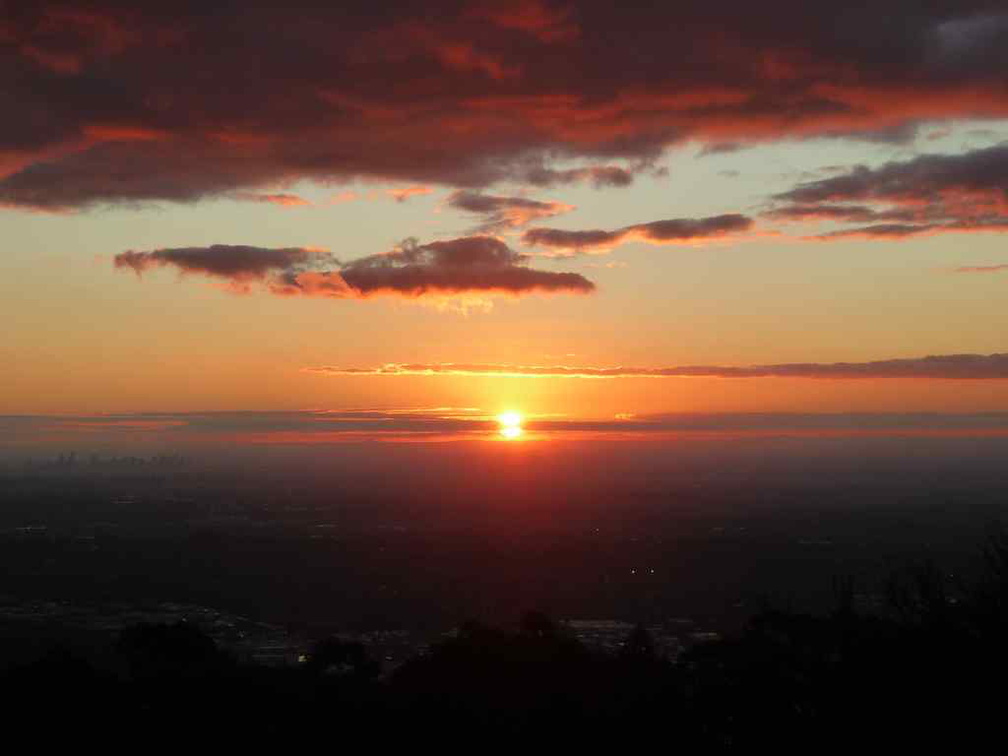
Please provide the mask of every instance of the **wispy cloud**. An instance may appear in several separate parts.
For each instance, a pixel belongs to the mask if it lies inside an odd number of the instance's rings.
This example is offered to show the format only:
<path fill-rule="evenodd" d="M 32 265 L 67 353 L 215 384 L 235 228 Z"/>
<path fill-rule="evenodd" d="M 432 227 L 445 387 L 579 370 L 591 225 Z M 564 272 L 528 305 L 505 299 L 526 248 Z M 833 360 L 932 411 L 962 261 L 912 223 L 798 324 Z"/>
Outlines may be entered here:
<path fill-rule="evenodd" d="M 544 228 L 532 228 L 523 233 L 522 240 L 526 245 L 544 247 L 559 255 L 590 254 L 606 252 L 620 244 L 636 241 L 657 245 L 684 244 L 696 244 L 720 239 L 751 230 L 754 221 L 747 217 L 735 213 L 702 218 L 679 218 L 632 225 L 613 230 L 567 230 Z"/>
<path fill-rule="evenodd" d="M 540 366 L 475 363 L 392 363 L 372 368 L 322 366 L 306 368 L 310 372 L 333 375 L 356 376 L 472 376 L 617 379 L 622 378 L 714 378 L 737 379 L 760 378 L 861 379 L 889 378 L 979 380 L 1008 379 L 1008 353 L 936 355 L 914 358 L 901 358 L 864 362 L 812 363 L 793 363 L 735 366 L 710 366 L 634 367 Z"/>

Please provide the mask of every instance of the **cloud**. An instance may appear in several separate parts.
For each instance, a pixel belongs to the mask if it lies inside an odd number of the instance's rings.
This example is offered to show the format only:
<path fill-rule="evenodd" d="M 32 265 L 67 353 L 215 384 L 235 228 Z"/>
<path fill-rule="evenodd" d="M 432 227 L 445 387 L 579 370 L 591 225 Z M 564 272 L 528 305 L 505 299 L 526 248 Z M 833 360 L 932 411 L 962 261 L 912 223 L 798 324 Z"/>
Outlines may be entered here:
<path fill-rule="evenodd" d="M 962 266 L 955 268 L 952 272 L 959 273 L 996 273 L 1008 271 L 1008 264 L 998 264 L 994 265 Z"/>
<path fill-rule="evenodd" d="M 406 201 L 412 197 L 425 195 L 433 192 L 433 187 L 425 185 L 414 184 L 409 186 L 390 189 L 387 192 L 389 196 L 393 197 L 396 201 L 401 203 Z"/>
<path fill-rule="evenodd" d="M 129 251 L 115 255 L 114 267 L 132 270 L 140 275 L 154 268 L 171 267 L 185 274 L 199 274 L 220 281 L 233 292 L 248 293 L 255 285 L 275 295 L 338 298 L 369 298 L 375 296 L 398 296 L 412 298 L 478 295 L 483 297 L 504 295 L 517 296 L 532 293 L 591 293 L 596 287 L 588 280 L 577 273 L 545 271 L 527 267 L 527 257 L 515 252 L 494 237 L 474 236 L 422 244 L 410 239 L 389 252 L 361 258 L 342 264 L 329 251 L 313 248 L 265 248 L 236 245 L 215 245 L 208 247 L 172 248 L 149 251 Z"/>
<path fill-rule="evenodd" d="M 440 375 L 530 377 L 614 379 L 619 378 L 736 378 L 874 379 L 881 378 L 982 380 L 989 379 L 1008 379 L 1008 353 L 997 353 L 989 355 L 973 354 L 943 355 L 864 362 L 816 363 L 796 363 L 738 366 L 682 366 L 651 368 L 613 367 L 529 366 L 498 364 L 437 363 L 429 364 L 391 363 L 376 368 L 312 367 L 308 371 L 336 375 L 369 375 L 373 376 Z"/>
<path fill-rule="evenodd" d="M 252 202 L 273 204 L 286 207 L 308 206 L 312 203 L 297 195 L 284 193 L 269 194 L 250 192 L 239 192 L 232 195 L 235 199 Z"/>
<path fill-rule="evenodd" d="M 478 409 L 429 408 L 416 410 L 374 409 L 321 411 L 317 410 L 259 412 L 167 413 L 48 416 L 0 416 L 0 439 L 16 439 L 20 445 L 50 450 L 53 458 L 64 449 L 92 445 L 99 438 L 128 457 L 136 453 L 137 443 L 147 439 L 170 440 L 173 449 L 205 459 L 209 442 L 231 448 L 248 445 L 274 446 L 374 442 L 465 440 L 499 440 L 499 426 L 492 412 Z M 726 413 L 618 414 L 612 418 L 525 417 L 526 439 L 602 434 L 601 438 L 645 438 L 647 434 L 719 433 L 760 436 L 768 434 L 802 437 L 824 435 L 839 437 L 904 436 L 1003 437 L 1008 433 L 1008 413 Z"/>
<path fill-rule="evenodd" d="M 698 153 L 697 157 L 704 157 L 712 155 L 735 153 L 745 148 L 745 145 L 734 142 L 712 142 L 704 145 Z"/>
<path fill-rule="evenodd" d="M 619 186 L 632 181 L 633 167 L 653 161 L 669 146 L 695 142 L 716 145 L 827 135 L 872 138 L 911 134 L 921 122 L 1008 116 L 1008 14 L 988 0 L 927 4 L 885 0 L 862 6 L 791 1 L 645 4 L 629 8 L 591 0 L 574 4 L 541 0 L 450 1 L 437 12 L 406 1 L 266 4 L 226 3 L 208 14 L 193 4 L 39 0 L 5 16 L 0 29 L 0 110 L 13 115 L 0 122 L 0 202 L 23 208 L 82 208 L 110 203 L 185 202 L 305 180 L 329 183 L 374 180 L 398 184 L 477 189 L 508 180 L 547 186 L 580 181 Z"/>
<path fill-rule="evenodd" d="M 556 201 L 541 201 L 520 197 L 497 196 L 462 190 L 455 192 L 448 197 L 448 204 L 452 207 L 472 213 L 483 215 L 484 219 L 477 230 L 484 232 L 520 227 L 532 221 L 556 216 L 574 210 L 574 206 Z"/>
<path fill-rule="evenodd" d="M 492 412 L 475 408 L 440 408 L 416 409 L 360 409 L 253 412 L 170 413 L 46 416 L 0 416 L 0 438 L 54 449 L 53 456 L 67 448 L 93 444 L 96 438 L 122 443 L 126 454 L 134 454 L 137 441 L 146 437 L 170 440 L 173 448 L 205 455 L 208 442 L 219 442 L 231 447 L 248 444 L 282 445 L 335 444 L 344 441 L 407 441 L 455 439 L 499 439 L 499 425 Z M 621 413 L 612 418 L 527 417 L 524 426 L 530 439 L 542 434 L 562 438 L 564 434 L 613 433 L 612 439 L 628 434 L 673 433 L 792 434 L 802 436 L 826 433 L 839 436 L 882 435 L 905 435 L 1004 436 L 1008 431 L 1008 412 L 962 414 L 940 413 L 687 413 L 647 414 Z"/>
<path fill-rule="evenodd" d="M 774 197 L 780 205 L 766 212 L 766 216 L 781 220 L 808 221 L 827 221 L 859 224 L 808 237 L 813 239 L 872 238 L 898 239 L 943 233 L 984 232 L 1002 232 L 1008 229 L 1008 143 L 956 155 L 923 155 L 903 162 L 891 162 L 875 169 L 861 166 L 836 176 L 803 183 Z"/>
<path fill-rule="evenodd" d="M 358 193 L 352 190 L 344 190 L 330 197 L 329 204 L 338 204 L 355 201 L 359 199 Z"/>
<path fill-rule="evenodd" d="M 595 285 L 579 274 L 538 270 L 525 266 L 528 258 L 513 251 L 503 241 L 487 236 L 472 236 L 446 241 L 438 241 L 422 245 L 410 241 L 387 254 L 375 255 L 350 262 L 341 269 L 341 274 L 348 285 L 365 296 L 383 293 L 396 293 L 408 296 L 420 296 L 430 293 L 465 293 L 470 292 L 515 294 L 539 292 L 591 293 Z"/>
<path fill-rule="evenodd" d="M 659 245 L 670 244 L 686 244 L 713 240 L 750 230 L 754 224 L 750 218 L 737 214 L 726 214 L 698 219 L 680 218 L 632 225 L 611 231 L 601 230 L 566 230 L 543 228 L 531 228 L 523 234 L 522 241 L 529 246 L 541 246 L 562 254 L 595 253 L 604 252 L 620 244 L 635 241 Z"/>
<path fill-rule="evenodd" d="M 993 218 L 925 224 L 879 224 L 843 229 L 822 234 L 802 237 L 807 240 L 828 241 L 847 238 L 870 239 L 894 239 L 899 240 L 912 237 L 927 236 L 945 233 L 979 233 L 1002 232 L 1008 230 L 1008 217 L 1003 219 Z"/>
<path fill-rule="evenodd" d="M 242 245 L 214 245 L 207 247 L 168 248 L 151 251 L 128 251 L 114 256 L 114 265 L 118 268 L 129 268 L 139 275 L 158 267 L 173 267 L 184 273 L 194 273 L 241 282 L 262 280 L 275 272 L 337 266 L 339 262 L 328 251 L 312 248 L 265 248 Z"/>
<path fill-rule="evenodd" d="M 548 187 L 581 183 L 592 183 L 596 188 L 611 187 L 625 187 L 631 185 L 634 179 L 634 173 L 630 170 L 617 166 L 592 166 L 560 170 L 539 166 L 527 170 L 519 176 L 526 182 L 537 186 Z"/>

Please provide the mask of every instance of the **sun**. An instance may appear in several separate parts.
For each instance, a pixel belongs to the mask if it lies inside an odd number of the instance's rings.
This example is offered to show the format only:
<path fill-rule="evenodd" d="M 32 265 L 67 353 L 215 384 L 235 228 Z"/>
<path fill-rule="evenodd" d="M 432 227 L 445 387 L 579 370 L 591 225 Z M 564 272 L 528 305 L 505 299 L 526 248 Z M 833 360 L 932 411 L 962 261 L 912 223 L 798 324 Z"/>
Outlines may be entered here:
<path fill-rule="evenodd" d="M 523 418 L 520 413 L 512 411 L 508 411 L 498 415 L 497 420 L 500 426 L 500 435 L 507 439 L 514 439 L 520 437 L 523 431 L 522 426 Z"/>

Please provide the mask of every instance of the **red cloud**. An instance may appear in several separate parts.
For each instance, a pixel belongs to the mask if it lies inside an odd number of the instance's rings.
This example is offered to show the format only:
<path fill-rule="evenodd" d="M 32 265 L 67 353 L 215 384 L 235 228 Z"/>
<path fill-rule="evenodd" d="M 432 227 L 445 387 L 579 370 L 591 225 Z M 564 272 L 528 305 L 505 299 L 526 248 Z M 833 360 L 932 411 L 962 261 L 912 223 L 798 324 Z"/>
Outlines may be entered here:
<path fill-rule="evenodd" d="M 620 5 L 607 2 L 452 0 L 432 8 L 402 1 L 233 5 L 211 13 L 178 3 L 64 2 L 41 0 L 6 16 L 0 36 L 0 110 L 11 115 L 0 123 L 0 202 L 19 207 L 58 209 L 119 202 L 195 200 L 205 196 L 257 191 L 293 180 L 343 181 L 373 179 L 399 183 L 477 188 L 499 181 L 629 183 L 632 166 L 646 164 L 668 146 L 693 139 L 712 144 L 822 135 L 905 138 L 920 120 L 1008 116 L 1008 24 L 987 0 L 929 5 L 882 0 L 865 7 L 784 0 Z M 553 164 L 558 160 L 595 165 L 590 169 Z"/>

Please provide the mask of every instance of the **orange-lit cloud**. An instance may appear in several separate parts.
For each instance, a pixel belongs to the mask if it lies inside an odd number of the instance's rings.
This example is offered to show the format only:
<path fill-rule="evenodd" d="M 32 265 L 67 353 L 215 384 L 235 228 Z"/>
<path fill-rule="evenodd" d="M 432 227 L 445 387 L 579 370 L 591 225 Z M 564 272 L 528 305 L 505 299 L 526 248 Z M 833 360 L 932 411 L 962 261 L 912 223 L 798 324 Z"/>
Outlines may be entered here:
<path fill-rule="evenodd" d="M 339 204 L 347 202 L 351 202 L 359 199 L 358 193 L 352 190 L 345 190 L 330 197 L 329 202 L 332 204 Z"/>
<path fill-rule="evenodd" d="M 246 201 L 272 204 L 286 207 L 309 206 L 311 203 L 307 200 L 297 195 L 284 193 L 277 193 L 271 194 L 265 193 L 243 192 L 239 192 L 232 195 L 235 199 Z"/>
<path fill-rule="evenodd" d="M 208 247 L 172 248 L 149 251 L 129 251 L 115 255 L 114 266 L 131 269 L 139 275 L 153 268 L 172 267 L 183 273 L 203 275 L 222 283 L 228 291 L 247 294 L 256 285 L 275 295 L 338 298 L 364 298 L 393 295 L 410 298 L 439 297 L 456 295 L 515 296 L 532 293 L 591 293 L 595 286 L 578 273 L 539 270 L 526 266 L 528 258 L 513 251 L 503 242 L 493 237 L 474 236 L 422 244 L 409 240 L 389 252 L 361 258 L 342 264 L 329 251 L 312 248 L 265 248 L 236 245 L 215 245 Z"/>
<path fill-rule="evenodd" d="M 398 202 L 404 202 L 412 197 L 425 195 L 433 192 L 433 187 L 425 185 L 414 184 L 409 186 L 396 188 L 387 190 L 388 195 L 392 197 Z"/>
<path fill-rule="evenodd" d="M 771 378 L 850 379 L 906 378 L 915 379 L 951 379 L 974 380 L 1008 379 L 1008 352 L 987 355 L 973 354 L 937 355 L 915 358 L 902 358 L 856 363 L 796 363 L 737 366 L 682 366 L 651 368 L 613 367 L 530 366 L 495 364 L 439 363 L 429 364 L 390 363 L 376 368 L 348 368 L 325 366 L 306 369 L 312 372 L 335 375 L 401 376 L 408 375 L 486 376 L 613 379 L 620 378 Z"/>
<path fill-rule="evenodd" d="M 658 245 L 694 243 L 715 240 L 750 230 L 754 224 L 750 218 L 737 214 L 727 214 L 697 219 L 684 218 L 664 220 L 632 225 L 611 231 L 601 230 L 587 230 L 571 231 L 558 229 L 538 228 L 529 229 L 522 235 L 522 241 L 529 246 L 540 246 L 562 255 L 605 252 L 620 244 L 635 241 Z"/>

